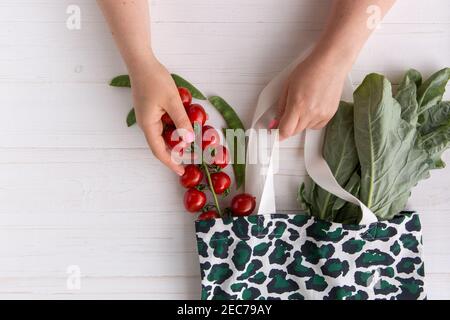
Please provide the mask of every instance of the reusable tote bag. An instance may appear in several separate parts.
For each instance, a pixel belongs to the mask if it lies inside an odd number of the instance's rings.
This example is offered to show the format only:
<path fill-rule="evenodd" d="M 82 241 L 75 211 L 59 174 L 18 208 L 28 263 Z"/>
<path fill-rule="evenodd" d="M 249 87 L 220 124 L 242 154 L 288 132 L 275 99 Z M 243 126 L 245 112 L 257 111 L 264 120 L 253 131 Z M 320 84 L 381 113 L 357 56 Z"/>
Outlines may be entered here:
<path fill-rule="evenodd" d="M 397 217 L 389 221 L 379 222 L 374 214 L 360 201 L 340 187 L 322 156 L 323 132 L 307 130 L 305 136 L 305 164 L 307 172 L 316 183 L 329 192 L 345 200 L 360 206 L 363 214 L 360 225 L 345 225 L 323 221 L 311 216 L 276 213 L 273 177 L 273 151 L 265 175 L 261 175 L 261 166 L 247 164 L 246 189 L 259 198 L 258 215 L 202 221 L 196 221 L 196 232 L 201 273 L 202 299 L 250 299 L 254 300 L 281 299 L 425 299 L 424 284 L 424 266 L 421 257 L 422 243 L 421 228 L 418 215 L 411 212 L 403 212 Z M 260 95 L 252 126 L 257 129 L 264 127 L 264 120 L 275 104 L 285 79 L 302 58 L 301 56 L 271 82 Z M 351 96 L 352 88 L 349 82 L 344 91 L 344 101 Z M 251 152 L 255 137 L 251 133 L 247 152 Z"/>

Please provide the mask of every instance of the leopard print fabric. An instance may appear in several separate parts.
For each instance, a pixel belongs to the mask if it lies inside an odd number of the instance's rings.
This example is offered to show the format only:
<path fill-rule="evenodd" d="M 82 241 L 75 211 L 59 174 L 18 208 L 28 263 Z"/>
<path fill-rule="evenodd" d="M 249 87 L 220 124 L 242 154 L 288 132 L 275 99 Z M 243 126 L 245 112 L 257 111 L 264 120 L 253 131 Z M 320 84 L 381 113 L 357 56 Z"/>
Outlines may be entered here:
<path fill-rule="evenodd" d="M 202 281 L 202 299 L 260 299 L 404 299 L 425 299 L 424 284 L 424 265 L 421 257 L 422 245 L 421 226 L 418 215 L 411 212 L 405 212 L 398 217 L 386 222 L 379 222 L 367 226 L 347 225 L 326 222 L 306 215 L 297 215 L 275 214 L 201 221 L 196 222 L 197 241 Z"/>

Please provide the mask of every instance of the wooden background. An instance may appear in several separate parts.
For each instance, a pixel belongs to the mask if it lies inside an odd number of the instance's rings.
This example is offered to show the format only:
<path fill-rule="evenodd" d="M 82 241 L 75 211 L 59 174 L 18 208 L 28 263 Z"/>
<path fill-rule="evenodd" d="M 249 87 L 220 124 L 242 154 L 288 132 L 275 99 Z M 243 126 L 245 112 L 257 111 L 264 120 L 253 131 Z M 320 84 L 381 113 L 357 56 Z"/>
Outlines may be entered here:
<path fill-rule="evenodd" d="M 1 0 L 0 6 L 0 298 L 179 298 L 198 299 L 200 287 L 192 217 L 185 213 L 181 203 L 182 191 L 175 176 L 166 170 L 152 157 L 138 128 L 127 129 L 124 120 L 131 103 L 130 90 L 107 87 L 108 80 L 126 71 L 94 0 Z M 228 99 L 248 124 L 259 92 L 270 79 L 318 36 L 329 8 L 329 0 L 241 0 L 216 1 L 206 0 L 154 0 L 152 4 L 154 45 L 160 58 L 172 71 L 182 74 L 208 93 L 218 93 Z M 356 85 L 368 72 L 386 73 L 395 84 L 407 68 L 414 67 L 427 74 L 450 64 L 450 2 L 446 0 L 400 0 L 370 41 L 355 66 L 352 75 Z M 421 213 L 423 219 L 427 278 L 430 298 L 450 298 L 450 169 L 444 169 L 416 188 L 409 206 Z M 295 195 L 297 187 L 305 173 L 297 144 L 284 144 L 285 165 L 277 177 L 279 209 L 292 211 L 296 209 Z M 69 30 L 66 26 L 68 4 L 78 5 L 81 9 L 81 30 Z M 81 288 L 73 290 L 67 284 L 69 265 L 81 269 Z"/>

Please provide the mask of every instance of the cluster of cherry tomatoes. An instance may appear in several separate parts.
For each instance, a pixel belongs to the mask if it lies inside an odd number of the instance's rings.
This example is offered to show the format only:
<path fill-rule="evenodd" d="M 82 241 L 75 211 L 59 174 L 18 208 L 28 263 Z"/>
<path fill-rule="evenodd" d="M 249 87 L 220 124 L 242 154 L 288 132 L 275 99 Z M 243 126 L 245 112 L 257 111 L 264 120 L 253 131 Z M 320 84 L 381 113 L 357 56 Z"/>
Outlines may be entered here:
<path fill-rule="evenodd" d="M 192 96 L 190 92 L 187 88 L 179 87 L 178 90 L 190 122 L 195 126 L 201 127 L 201 143 L 200 141 L 202 159 L 200 164 L 189 164 L 185 166 L 185 172 L 180 178 L 180 184 L 187 189 L 184 195 L 184 205 L 187 211 L 194 213 L 201 212 L 197 219 L 204 220 L 219 218 L 226 214 L 230 214 L 234 216 L 245 216 L 249 215 L 254 211 L 256 204 L 255 197 L 245 193 L 237 195 L 232 199 L 230 207 L 226 209 L 224 213 L 218 207 L 217 195 L 227 196 L 230 190 L 231 183 L 231 179 L 228 174 L 222 171 L 229 163 L 229 153 L 228 148 L 220 144 L 220 136 L 216 129 L 206 124 L 208 116 L 204 109 L 201 105 L 192 102 Z M 174 123 L 167 113 L 162 116 L 162 121 L 164 125 L 163 136 L 167 146 L 172 150 L 181 143 L 182 139 L 176 133 L 176 129 Z M 215 200 L 215 204 L 207 204 L 207 197 L 204 191 L 209 189 L 213 195 Z M 189 147 L 193 148 L 193 142 Z M 185 147 L 180 150 L 186 150 Z M 204 155 L 210 155 L 206 158 Z"/>

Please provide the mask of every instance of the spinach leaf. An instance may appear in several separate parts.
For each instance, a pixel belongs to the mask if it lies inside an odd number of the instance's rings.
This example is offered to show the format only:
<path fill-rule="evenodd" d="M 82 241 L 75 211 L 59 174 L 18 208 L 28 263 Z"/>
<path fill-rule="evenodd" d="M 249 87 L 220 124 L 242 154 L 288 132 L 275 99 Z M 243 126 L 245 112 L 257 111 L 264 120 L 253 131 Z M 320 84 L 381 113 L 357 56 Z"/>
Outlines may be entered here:
<path fill-rule="evenodd" d="M 391 218 L 404 209 L 412 187 L 416 185 L 419 181 L 427 177 L 430 164 L 427 152 L 420 148 L 416 142 L 417 127 L 409 123 L 401 118 L 402 107 L 392 95 L 391 84 L 383 75 L 371 74 L 365 78 L 363 82 L 354 93 L 354 122 L 356 146 L 361 168 L 361 180 L 360 199 L 382 220 Z"/>
<path fill-rule="evenodd" d="M 396 100 L 400 103 L 402 109 L 401 114 L 401 118 L 413 125 L 417 124 L 418 118 L 417 112 L 418 110 L 417 91 L 417 87 L 421 85 L 422 79 L 421 74 L 417 71 L 411 68 L 405 75 L 401 83 L 395 96 Z"/>
<path fill-rule="evenodd" d="M 444 68 L 431 76 L 420 86 L 418 90 L 418 94 L 419 114 L 421 114 L 430 108 L 442 101 L 443 96 L 445 92 L 445 89 L 450 77 L 450 68 Z"/>

